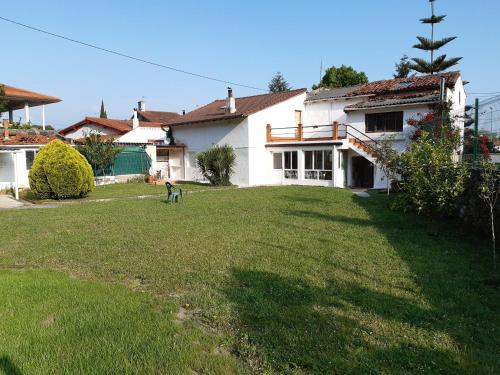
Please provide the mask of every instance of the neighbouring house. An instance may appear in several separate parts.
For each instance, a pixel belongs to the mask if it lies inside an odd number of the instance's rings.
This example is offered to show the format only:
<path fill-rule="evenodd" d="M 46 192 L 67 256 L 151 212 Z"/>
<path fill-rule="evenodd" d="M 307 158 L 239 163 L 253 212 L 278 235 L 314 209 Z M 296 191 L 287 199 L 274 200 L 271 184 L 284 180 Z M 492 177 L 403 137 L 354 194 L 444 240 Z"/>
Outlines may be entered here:
<path fill-rule="evenodd" d="M 181 116 L 181 115 L 175 112 L 155 111 L 147 111 L 145 101 L 142 100 L 138 102 L 137 112 L 137 116 L 140 121 L 155 122 L 165 124 Z"/>
<path fill-rule="evenodd" d="M 134 109 L 132 120 L 132 130 L 115 139 L 115 143 L 123 145 L 131 145 L 144 147 L 151 160 L 151 164 L 149 174 L 158 176 L 161 179 L 184 179 L 184 144 L 171 140 L 167 138 L 167 122 L 173 121 L 181 116 L 175 112 L 144 111 L 144 102 L 139 102 L 138 108 L 143 110 L 141 111 Z M 157 122 L 151 121 L 156 119 Z"/>
<path fill-rule="evenodd" d="M 41 148 L 54 139 L 64 140 L 65 139 L 54 130 L 47 130 L 29 129 L 25 130 L 15 129 L 10 130 L 8 120 L 4 118 L 2 132 L 0 135 L 0 190 L 4 191 L 9 190 L 14 190 L 16 194 L 16 198 L 18 198 L 18 189 L 29 187 L 28 175 L 34 160 L 36 154 Z"/>
<path fill-rule="evenodd" d="M 45 105 L 60 102 L 59 98 L 11 86 L 2 84 L 4 95 L 0 95 L 0 99 L 5 105 L 6 111 L 8 114 L 8 118 L 2 120 L 2 128 L 0 134 L 0 190 L 9 190 L 13 189 L 18 199 L 18 188 L 29 187 L 28 174 L 36 154 L 40 148 L 52 140 L 63 138 L 55 131 L 45 130 Z M 21 124 L 31 126 L 30 108 L 41 106 L 41 114 L 42 122 L 38 129 L 34 127 L 26 129 L 10 129 L 14 124 L 14 111 L 22 109 L 24 112 L 24 118 Z"/>
<path fill-rule="evenodd" d="M 132 130 L 132 121 L 128 120 L 106 119 L 94 117 L 85 117 L 84 119 L 59 131 L 59 133 L 68 139 L 75 141 L 82 139 L 91 133 L 96 133 L 101 135 L 105 139 L 115 139 Z"/>
<path fill-rule="evenodd" d="M 455 115 L 464 115 L 466 97 L 460 72 L 456 72 L 378 81 L 351 87 L 336 89 L 320 89 L 308 93 L 303 89 L 238 98 L 234 98 L 230 88 L 226 99 L 215 101 L 169 122 L 176 141 L 184 144 L 184 174 L 180 178 L 191 180 L 203 180 L 196 165 L 196 154 L 214 145 L 230 144 L 235 150 L 237 162 L 232 182 L 241 186 L 249 186 L 271 184 L 294 184 L 342 187 L 385 188 L 385 175 L 376 166 L 369 148 L 370 143 L 391 135 L 395 138 L 394 147 L 401 151 L 406 148 L 413 131 L 407 120 L 429 112 L 441 99 L 440 95 L 441 79 L 444 79 L 444 99 L 452 101 L 452 110 Z M 458 119 L 455 123 L 463 133 L 463 120 Z"/>
<path fill-rule="evenodd" d="M 179 113 L 158 111 L 146 111 L 144 101 L 138 101 L 138 109 L 134 109 L 132 118 L 128 120 L 107 119 L 87 117 L 83 120 L 60 131 L 65 137 L 75 142 L 81 141 L 86 136 L 91 133 L 99 133 L 103 139 L 111 139 L 116 143 L 125 147 L 125 150 L 133 150 L 134 155 L 139 155 L 136 147 L 143 147 L 149 157 L 149 173 L 153 175 L 159 174 L 162 178 L 170 178 L 179 179 L 183 174 L 183 145 L 179 143 L 173 144 L 166 141 L 166 130 L 162 129 L 166 123 L 180 117 Z M 133 163 L 136 167 L 137 173 L 130 173 L 130 176 L 142 173 L 143 169 L 138 163 Z M 128 176 L 116 176 L 118 180 L 122 180 Z M 125 158 L 125 154 L 118 157 Z M 118 168 L 122 170 L 127 170 L 127 168 Z M 132 172 L 135 168 L 128 168 Z M 132 151 L 126 151 L 132 155 Z M 132 159 L 131 155 L 128 159 Z"/>

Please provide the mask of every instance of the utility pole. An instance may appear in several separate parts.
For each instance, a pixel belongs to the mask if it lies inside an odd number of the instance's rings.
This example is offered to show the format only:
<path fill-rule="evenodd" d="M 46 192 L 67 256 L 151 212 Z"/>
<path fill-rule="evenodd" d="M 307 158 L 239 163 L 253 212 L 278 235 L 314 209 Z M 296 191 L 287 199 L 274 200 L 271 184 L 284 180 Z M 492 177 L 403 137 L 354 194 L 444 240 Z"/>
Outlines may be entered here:
<path fill-rule="evenodd" d="M 474 110 L 475 108 L 474 123 L 474 128 L 473 147 L 473 167 L 477 167 L 478 163 L 478 136 L 479 108 L 479 99 L 477 98 L 475 99 L 475 103 Z"/>
<path fill-rule="evenodd" d="M 429 0 L 429 1 L 431 4 L 432 14 L 432 18 L 434 18 L 435 14 L 434 0 Z M 432 44 L 434 41 L 434 23 L 432 23 L 431 26 L 431 38 Z M 434 55 L 434 50 L 431 49 L 431 67 L 433 67 Z M 434 74 L 433 68 L 431 68 L 431 75 Z"/>
<path fill-rule="evenodd" d="M 445 113 L 446 93 L 446 81 L 445 77 L 441 76 L 440 81 L 440 93 L 441 113 L 441 138 L 443 139 L 445 135 L 444 129 L 446 112 Z"/>

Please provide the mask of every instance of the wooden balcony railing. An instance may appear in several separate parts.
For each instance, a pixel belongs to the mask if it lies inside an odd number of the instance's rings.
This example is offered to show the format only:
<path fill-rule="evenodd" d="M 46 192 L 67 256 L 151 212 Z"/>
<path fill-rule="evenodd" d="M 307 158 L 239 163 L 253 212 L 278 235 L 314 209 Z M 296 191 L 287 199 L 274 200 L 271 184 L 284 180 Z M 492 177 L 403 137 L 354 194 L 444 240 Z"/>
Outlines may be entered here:
<path fill-rule="evenodd" d="M 266 131 L 266 139 L 268 143 L 277 142 L 292 142 L 315 141 L 337 140 L 345 138 L 344 131 L 340 130 L 341 125 L 337 122 L 333 122 L 332 124 L 328 125 L 302 126 L 302 124 L 292 127 L 285 127 L 273 128 L 271 124 L 267 124 Z"/>

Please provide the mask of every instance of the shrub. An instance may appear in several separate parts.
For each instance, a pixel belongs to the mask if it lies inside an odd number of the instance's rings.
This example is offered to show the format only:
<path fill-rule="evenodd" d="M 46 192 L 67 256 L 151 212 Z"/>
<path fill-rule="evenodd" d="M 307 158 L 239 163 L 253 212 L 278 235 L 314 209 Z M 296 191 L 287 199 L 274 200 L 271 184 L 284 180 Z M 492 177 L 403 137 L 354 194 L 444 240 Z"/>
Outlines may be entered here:
<path fill-rule="evenodd" d="M 30 188 L 39 198 L 50 198 L 59 199 L 84 197 L 92 190 L 94 185 L 92 168 L 84 157 L 79 152 L 69 145 L 59 140 L 54 140 L 42 148 L 37 154 L 33 163 L 29 176 Z"/>
<path fill-rule="evenodd" d="M 76 147 L 79 152 L 85 157 L 91 166 L 94 172 L 98 175 L 100 171 L 104 176 L 107 169 L 109 169 L 114 163 L 116 155 L 122 151 L 122 148 L 115 145 L 112 140 L 103 140 L 100 134 L 92 132 L 84 138 L 84 142 Z"/>
<path fill-rule="evenodd" d="M 230 185 L 230 178 L 234 171 L 234 167 L 236 163 L 236 157 L 233 148 L 228 145 L 221 146 L 216 145 L 202 152 L 197 157 L 197 164 L 203 176 L 213 185 Z"/>
<path fill-rule="evenodd" d="M 465 164 L 458 164 L 453 161 L 453 151 L 456 143 L 444 140 L 437 142 L 431 138 L 427 132 L 422 131 L 420 139 L 412 143 L 408 150 L 401 155 L 401 169 L 402 175 L 401 192 L 395 204 L 404 209 L 413 209 L 420 213 L 446 215 L 452 214 L 455 209 L 455 201 L 463 192 L 469 172 Z"/>

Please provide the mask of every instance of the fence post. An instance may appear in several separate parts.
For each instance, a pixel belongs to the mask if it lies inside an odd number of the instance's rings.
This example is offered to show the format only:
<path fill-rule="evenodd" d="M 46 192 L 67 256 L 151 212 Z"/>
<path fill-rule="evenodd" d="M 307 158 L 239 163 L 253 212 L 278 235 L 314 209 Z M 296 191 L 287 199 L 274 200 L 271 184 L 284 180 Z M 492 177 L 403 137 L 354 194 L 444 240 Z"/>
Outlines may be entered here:
<path fill-rule="evenodd" d="M 267 142 L 271 142 L 272 141 L 271 132 L 271 124 L 267 124 L 266 127 L 266 140 Z"/>
<path fill-rule="evenodd" d="M 337 121 L 334 121 L 332 125 L 332 138 L 333 140 L 337 140 L 338 139 L 338 135 L 339 125 Z"/>
<path fill-rule="evenodd" d="M 300 122 L 298 125 L 297 131 L 298 141 L 303 141 L 303 126 Z"/>

